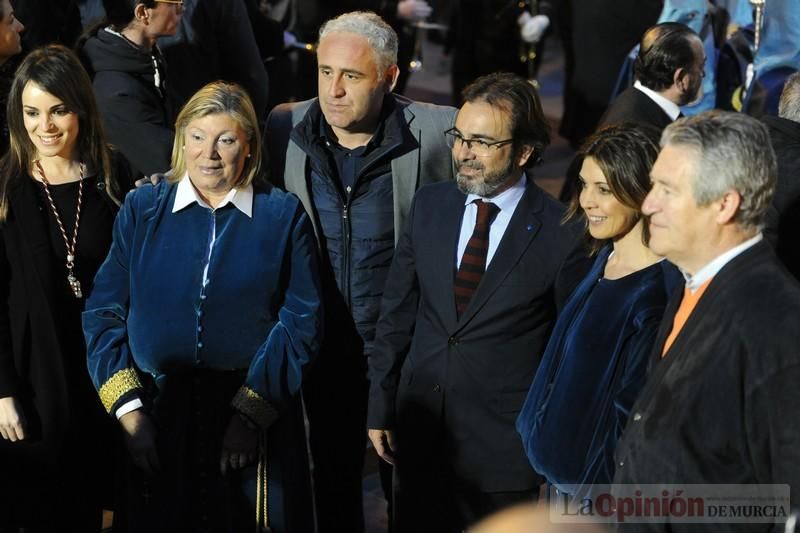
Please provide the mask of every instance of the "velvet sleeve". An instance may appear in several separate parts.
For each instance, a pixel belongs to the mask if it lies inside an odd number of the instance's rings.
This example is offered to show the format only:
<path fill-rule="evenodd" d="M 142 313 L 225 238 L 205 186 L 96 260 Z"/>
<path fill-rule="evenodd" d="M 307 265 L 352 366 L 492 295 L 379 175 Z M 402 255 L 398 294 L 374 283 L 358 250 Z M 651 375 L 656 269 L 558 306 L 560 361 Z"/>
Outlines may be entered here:
<path fill-rule="evenodd" d="M 149 187 L 135 191 L 127 196 L 114 224 L 112 244 L 108 255 L 97 274 L 82 317 L 87 346 L 87 362 L 90 376 L 107 411 L 112 414 L 122 401 L 128 401 L 142 387 L 134 367 L 127 337 L 127 319 L 129 307 L 130 278 L 130 258 L 137 218 L 136 207 L 137 194 L 152 194 Z"/>
<path fill-rule="evenodd" d="M 417 314 L 420 292 L 416 269 L 412 238 L 415 210 L 417 202 L 415 197 L 410 210 L 407 227 L 398 241 L 387 279 L 381 305 L 380 317 L 376 327 L 376 334 L 372 353 L 369 357 L 369 376 L 370 386 L 367 424 L 369 429 L 393 429 L 397 389 L 401 370 L 412 341 Z"/>
<path fill-rule="evenodd" d="M 251 362 L 245 383 L 236 394 L 232 402 L 233 407 L 263 429 L 268 428 L 278 416 L 283 405 L 299 393 L 305 372 L 319 351 L 322 325 L 321 287 L 316 253 L 317 247 L 309 218 L 299 205 L 290 232 L 289 241 L 284 258 L 287 283 L 282 304 L 278 312 L 278 320 Z"/>
<path fill-rule="evenodd" d="M 647 372 L 648 362 L 651 356 L 664 308 L 660 307 L 652 312 L 635 319 L 636 330 L 627 340 L 620 354 L 619 359 L 621 366 L 614 392 L 614 415 L 616 416 L 615 433 L 613 437 L 613 442 L 617 441 L 621 435 L 629 418 L 632 407 L 645 383 Z"/>
<path fill-rule="evenodd" d="M 0 398 L 17 395 L 19 391 L 19 380 L 13 357 L 9 311 L 9 301 L 10 267 L 7 259 L 4 239 L 0 235 Z"/>

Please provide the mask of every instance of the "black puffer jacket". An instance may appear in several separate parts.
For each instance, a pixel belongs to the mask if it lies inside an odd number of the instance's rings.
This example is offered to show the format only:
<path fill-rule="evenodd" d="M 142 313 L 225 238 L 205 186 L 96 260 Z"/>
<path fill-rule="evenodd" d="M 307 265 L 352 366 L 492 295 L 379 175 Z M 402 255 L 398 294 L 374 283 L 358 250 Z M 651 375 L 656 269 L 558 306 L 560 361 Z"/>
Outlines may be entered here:
<path fill-rule="evenodd" d="M 304 118 L 291 133 L 291 139 L 307 153 L 310 159 L 309 185 L 315 208 L 315 216 L 321 231 L 320 237 L 323 256 L 327 320 L 326 341 L 341 353 L 355 354 L 370 353 L 380 309 L 380 303 L 394 251 L 393 198 L 392 174 L 389 164 L 392 158 L 415 148 L 416 142 L 405 137 L 400 126 L 402 119 L 393 105 L 385 104 L 387 110 L 383 118 L 379 142 L 365 159 L 354 185 L 347 190 L 343 190 L 333 158 L 325 147 L 325 140 L 320 135 L 322 115 L 319 104 L 315 103 Z M 329 279 L 331 274 L 335 280 L 335 288 Z"/>
<path fill-rule="evenodd" d="M 86 67 L 92 77 L 96 96 L 110 142 L 120 150 L 139 174 L 147 175 L 168 170 L 174 135 L 172 113 L 167 107 L 165 96 L 165 66 L 157 47 L 148 53 L 108 28 L 101 28 L 84 43 L 79 51 Z"/>

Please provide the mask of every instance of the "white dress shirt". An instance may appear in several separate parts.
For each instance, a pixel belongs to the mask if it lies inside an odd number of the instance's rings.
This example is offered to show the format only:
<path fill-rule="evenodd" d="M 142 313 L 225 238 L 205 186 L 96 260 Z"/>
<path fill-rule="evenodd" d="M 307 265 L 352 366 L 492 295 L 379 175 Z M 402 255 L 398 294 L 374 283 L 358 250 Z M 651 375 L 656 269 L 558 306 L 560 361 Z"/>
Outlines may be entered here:
<path fill-rule="evenodd" d="M 655 91 L 644 86 L 638 80 L 634 82 L 634 87 L 645 94 L 652 100 L 674 121 L 677 119 L 681 112 L 680 107 L 676 104 Z"/>
<path fill-rule="evenodd" d="M 524 173 L 513 186 L 492 198 L 483 198 L 474 194 L 468 194 L 465 203 L 465 210 L 462 221 L 456 260 L 456 268 L 460 267 L 461 260 L 474 230 L 477 216 L 477 205 L 473 202 L 478 199 L 494 204 L 500 209 L 490 227 L 488 253 L 487 251 L 486 267 L 488 267 L 507 228 L 511 218 L 517 206 L 525 191 L 527 179 Z"/>
<path fill-rule="evenodd" d="M 695 275 L 689 275 L 688 273 L 681 271 L 686 281 L 686 285 L 693 294 L 697 289 L 714 276 L 728 263 L 736 257 L 759 242 L 764 238 L 760 232 L 759 234 L 718 256 L 699 270 Z"/>

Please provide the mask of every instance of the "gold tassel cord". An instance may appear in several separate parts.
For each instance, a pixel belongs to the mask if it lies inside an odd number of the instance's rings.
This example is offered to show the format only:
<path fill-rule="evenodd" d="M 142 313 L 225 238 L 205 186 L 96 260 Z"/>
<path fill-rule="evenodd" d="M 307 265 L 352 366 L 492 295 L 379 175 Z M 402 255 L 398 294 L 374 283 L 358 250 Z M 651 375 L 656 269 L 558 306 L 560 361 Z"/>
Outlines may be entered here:
<path fill-rule="evenodd" d="M 268 506 L 268 486 L 267 463 L 267 430 L 261 430 L 259 438 L 259 452 L 257 472 L 256 503 L 256 533 L 271 533 L 271 529 L 269 525 Z"/>

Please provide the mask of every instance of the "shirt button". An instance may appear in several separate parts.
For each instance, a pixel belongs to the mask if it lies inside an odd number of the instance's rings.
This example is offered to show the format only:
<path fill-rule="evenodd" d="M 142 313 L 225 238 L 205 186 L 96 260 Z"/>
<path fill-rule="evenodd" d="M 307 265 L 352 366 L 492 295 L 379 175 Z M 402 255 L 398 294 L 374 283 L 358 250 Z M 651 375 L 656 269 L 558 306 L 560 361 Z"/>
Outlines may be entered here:
<path fill-rule="evenodd" d="M 459 344 L 459 340 L 457 337 L 453 336 L 448 339 L 448 344 L 451 346 L 455 346 Z"/>
<path fill-rule="evenodd" d="M 203 331 L 203 327 L 202 326 L 198 326 L 197 329 L 198 332 L 202 332 Z"/>
<path fill-rule="evenodd" d="M 633 419 L 635 421 L 640 421 L 642 417 L 642 415 L 638 412 L 634 414 Z"/>
<path fill-rule="evenodd" d="M 200 297 L 201 300 L 205 300 L 207 299 L 207 295 L 206 294 L 202 294 Z"/>
<path fill-rule="evenodd" d="M 198 348 L 203 348 L 203 344 L 202 342 L 198 342 L 197 345 Z"/>
<path fill-rule="evenodd" d="M 441 392 L 441 386 L 439 384 L 435 384 L 433 388 L 433 391 L 439 393 L 437 392 Z"/>
<path fill-rule="evenodd" d="M 203 311 L 202 309 L 198 309 L 197 312 L 197 316 L 199 317 L 203 316 Z"/>
<path fill-rule="evenodd" d="M 624 461 L 620 461 L 618 464 L 618 465 L 620 468 L 624 466 Z"/>

